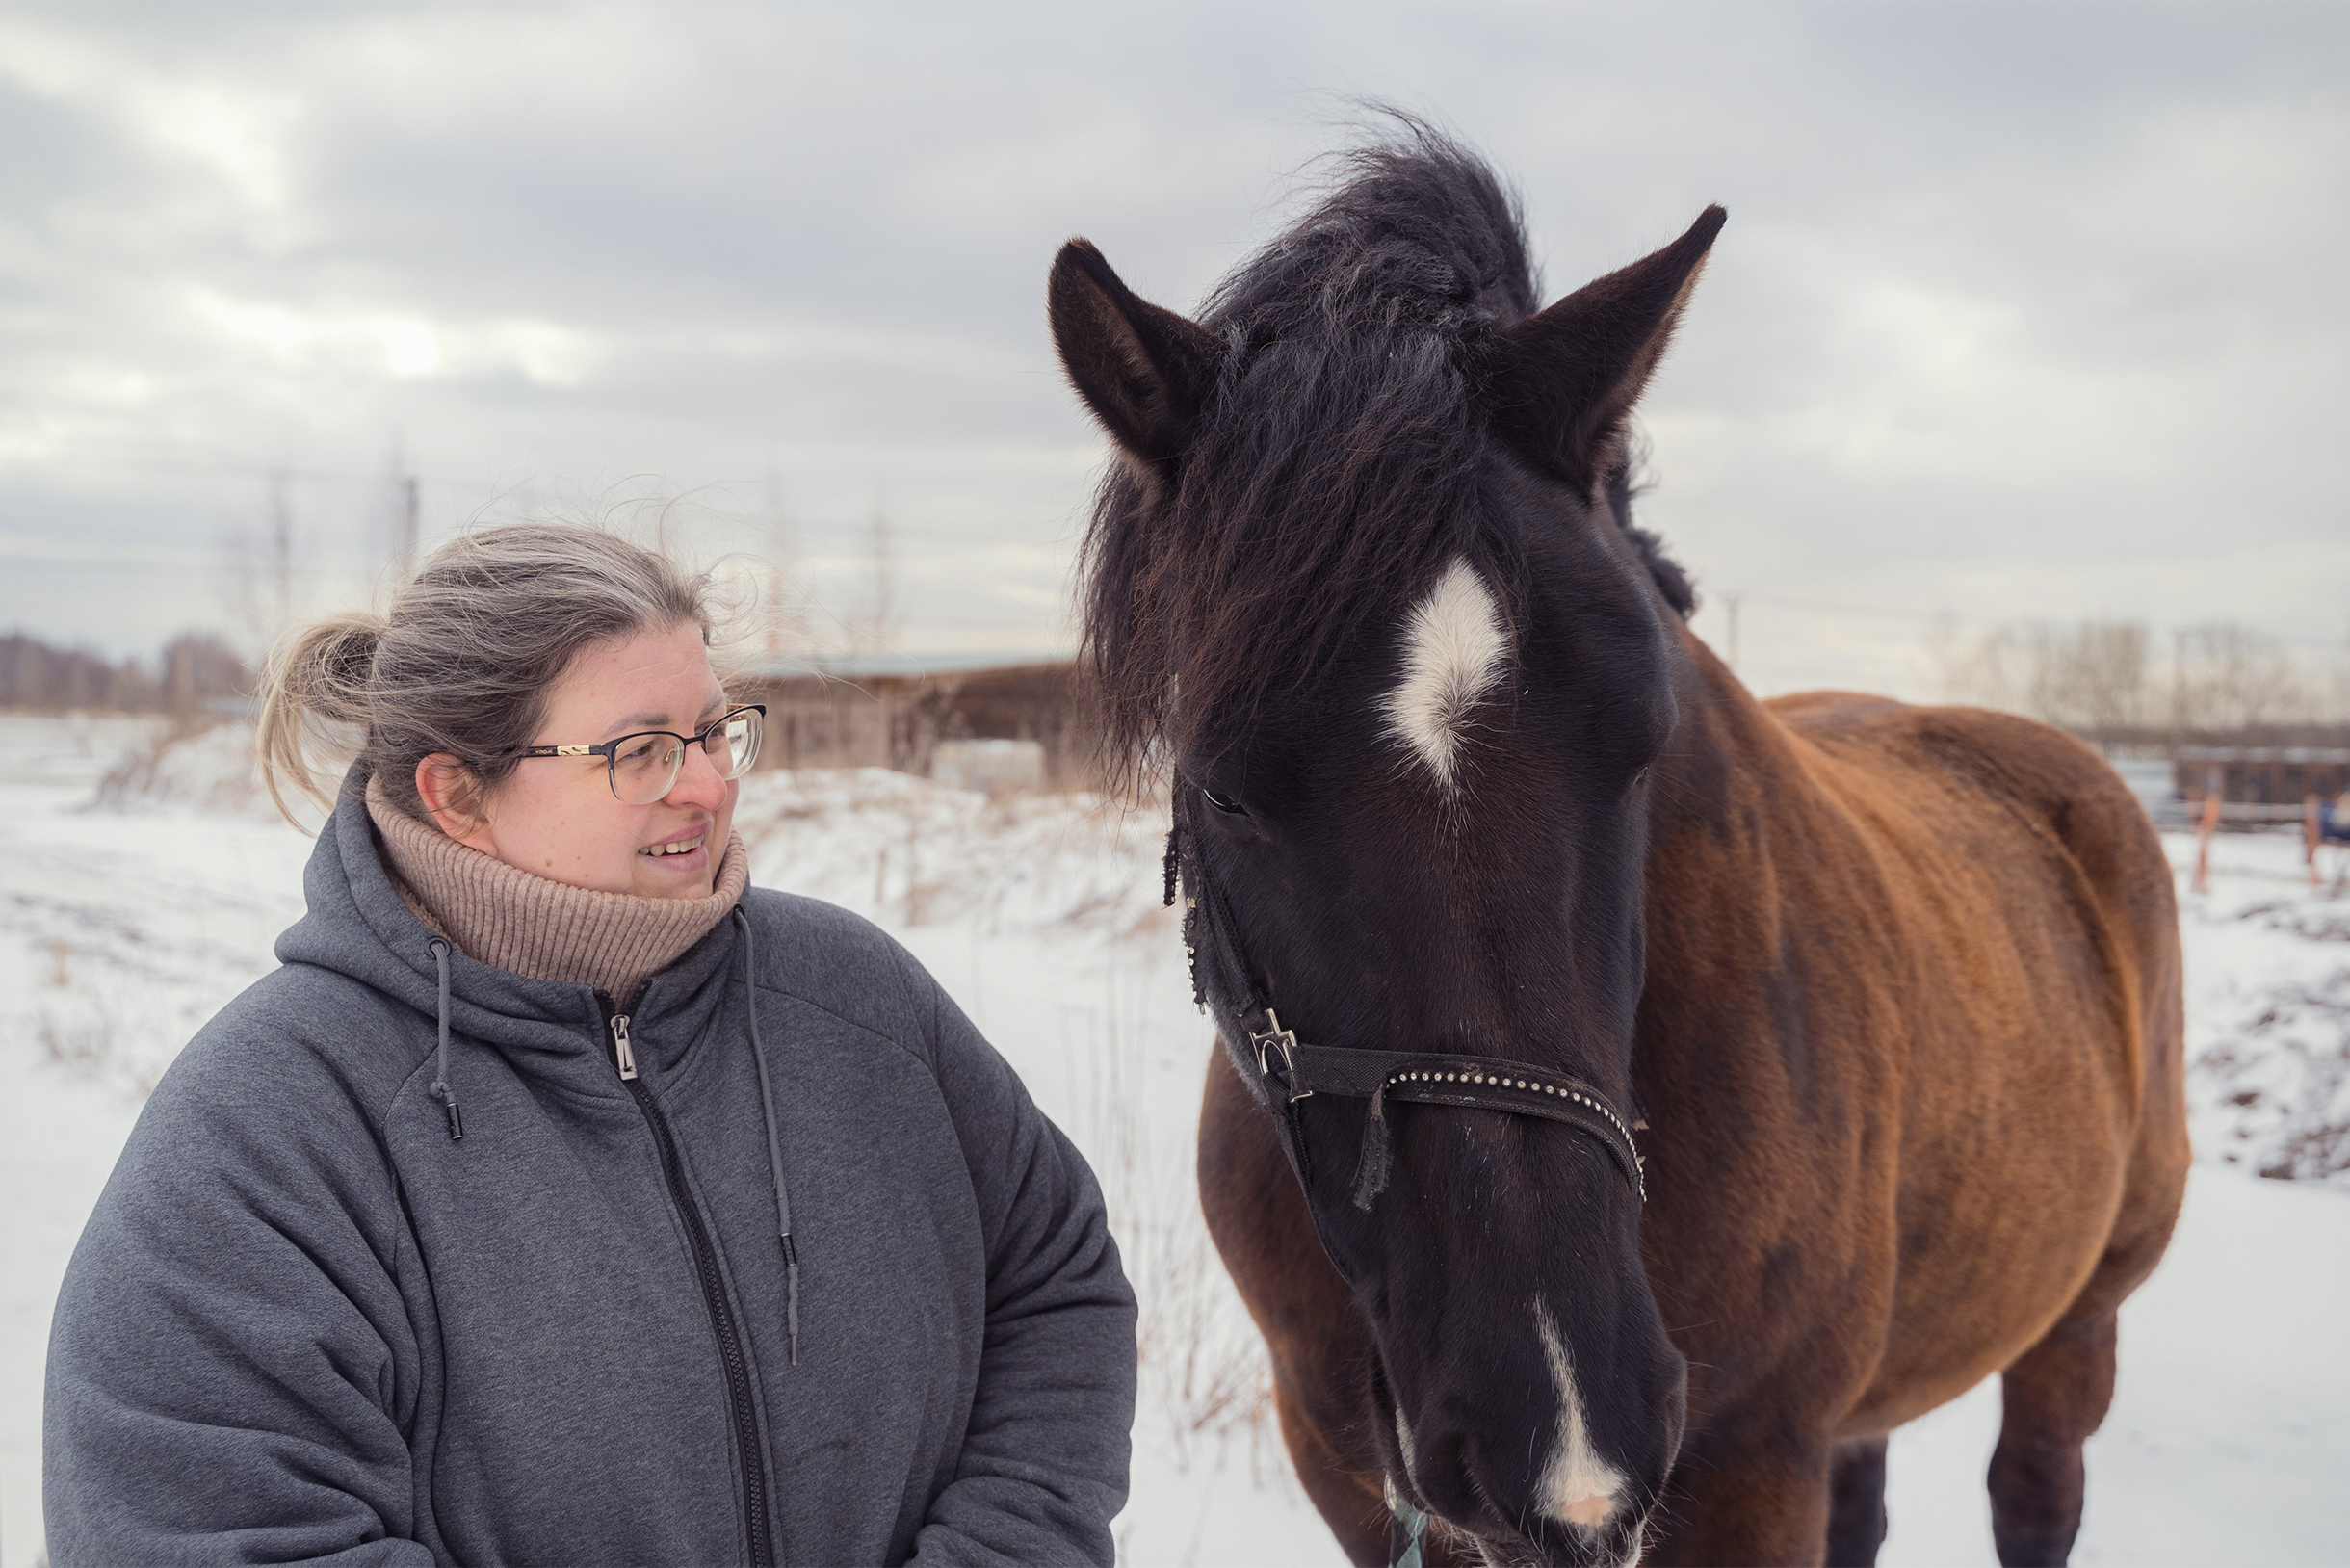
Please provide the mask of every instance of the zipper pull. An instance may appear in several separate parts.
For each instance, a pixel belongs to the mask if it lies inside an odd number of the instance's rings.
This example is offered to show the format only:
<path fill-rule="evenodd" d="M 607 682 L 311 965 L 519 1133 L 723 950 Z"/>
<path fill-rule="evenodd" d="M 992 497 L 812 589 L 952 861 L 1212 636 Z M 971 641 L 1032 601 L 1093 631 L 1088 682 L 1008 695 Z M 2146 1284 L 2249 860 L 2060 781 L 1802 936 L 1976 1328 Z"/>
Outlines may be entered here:
<path fill-rule="evenodd" d="M 615 1056 L 619 1076 L 623 1081 L 632 1081 L 639 1078 L 630 1039 L 628 1015 L 615 1013 L 611 1020 L 611 1028 L 614 1042 Z"/>

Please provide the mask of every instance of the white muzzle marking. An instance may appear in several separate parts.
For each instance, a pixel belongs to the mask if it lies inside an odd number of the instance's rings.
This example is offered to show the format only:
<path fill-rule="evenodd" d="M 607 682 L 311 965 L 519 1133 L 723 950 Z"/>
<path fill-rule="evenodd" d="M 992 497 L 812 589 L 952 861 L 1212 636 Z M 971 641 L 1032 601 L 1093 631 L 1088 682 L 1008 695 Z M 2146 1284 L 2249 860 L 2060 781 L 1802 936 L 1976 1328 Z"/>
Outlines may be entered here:
<path fill-rule="evenodd" d="M 1382 702 L 1389 732 L 1409 745 L 1430 768 L 1449 796 L 1456 789 L 1457 756 L 1471 710 L 1502 672 L 1508 645 L 1501 616 L 1492 592 L 1465 559 L 1455 559 L 1413 610 L 1406 623 L 1402 679 Z"/>
<path fill-rule="evenodd" d="M 1545 1300 L 1537 1294 L 1532 1304 L 1535 1326 L 1559 1397 L 1560 1410 L 1555 1447 L 1536 1484 L 1536 1505 L 1549 1517 L 1569 1525 L 1592 1529 L 1607 1522 L 1626 1484 L 1623 1474 L 1598 1454 L 1590 1440 L 1587 1420 L 1569 1353 Z"/>

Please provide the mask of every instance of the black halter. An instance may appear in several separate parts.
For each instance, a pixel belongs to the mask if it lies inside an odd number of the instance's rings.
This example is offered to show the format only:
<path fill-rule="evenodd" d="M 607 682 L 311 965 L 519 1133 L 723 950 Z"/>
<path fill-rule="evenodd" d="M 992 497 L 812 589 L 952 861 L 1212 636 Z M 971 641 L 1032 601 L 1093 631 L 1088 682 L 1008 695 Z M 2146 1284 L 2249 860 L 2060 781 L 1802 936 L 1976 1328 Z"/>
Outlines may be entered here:
<path fill-rule="evenodd" d="M 1191 839 L 1188 866 L 1193 892 L 1185 899 L 1184 936 L 1191 966 L 1195 1001 L 1206 1010 L 1206 993 L 1199 970 L 1202 914 L 1213 938 L 1222 946 L 1245 993 L 1235 1019 L 1244 1025 L 1261 1017 L 1264 1027 L 1247 1029 L 1261 1089 L 1274 1109 L 1284 1149 L 1311 1203 L 1312 1163 L 1298 1105 L 1317 1094 L 1370 1099 L 1352 1195 L 1355 1206 L 1368 1213 L 1388 1181 L 1392 1149 L 1384 1109 L 1390 1100 L 1472 1108 L 1540 1117 L 1576 1127 L 1600 1140 L 1639 1200 L 1646 1201 L 1642 1166 L 1631 1131 L 1646 1124 L 1620 1114 L 1597 1087 L 1571 1076 L 1500 1058 L 1439 1053 L 1400 1053 L 1302 1044 L 1278 1019 L 1221 890 L 1213 879 L 1188 821 L 1188 791 L 1178 775 L 1164 866 L 1164 902 L 1172 905 L 1186 869 L 1185 839 Z"/>

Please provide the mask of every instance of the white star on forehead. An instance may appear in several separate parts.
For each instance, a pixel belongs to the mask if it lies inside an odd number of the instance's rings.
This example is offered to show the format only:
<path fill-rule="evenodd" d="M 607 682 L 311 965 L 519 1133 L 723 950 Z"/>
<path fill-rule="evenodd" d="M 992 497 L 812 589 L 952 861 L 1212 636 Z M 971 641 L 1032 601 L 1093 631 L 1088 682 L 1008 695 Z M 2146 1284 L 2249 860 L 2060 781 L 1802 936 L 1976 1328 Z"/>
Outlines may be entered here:
<path fill-rule="evenodd" d="M 1390 733 L 1405 743 L 1427 764 L 1449 794 L 1454 789 L 1457 753 L 1470 713 L 1488 688 L 1501 676 L 1507 641 L 1499 607 L 1490 589 L 1465 559 L 1455 559 L 1406 619 L 1401 682 L 1381 701 Z"/>

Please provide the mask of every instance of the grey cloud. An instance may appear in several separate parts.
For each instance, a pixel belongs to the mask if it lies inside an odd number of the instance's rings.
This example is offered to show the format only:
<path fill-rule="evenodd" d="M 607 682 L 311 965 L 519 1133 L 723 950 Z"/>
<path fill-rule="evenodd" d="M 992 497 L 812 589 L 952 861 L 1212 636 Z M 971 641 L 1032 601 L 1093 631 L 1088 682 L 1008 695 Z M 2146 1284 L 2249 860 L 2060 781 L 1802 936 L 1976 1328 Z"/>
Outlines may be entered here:
<path fill-rule="evenodd" d="M 0 41 L 0 534 L 181 546 L 254 514 L 272 463 L 357 475 L 303 491 L 306 523 L 353 561 L 320 595 L 356 586 L 378 473 L 398 441 L 428 473 L 428 520 L 444 528 L 556 478 L 588 486 L 640 473 L 739 499 L 713 508 L 712 539 L 748 541 L 768 463 L 780 464 L 808 559 L 838 579 L 877 492 L 920 551 L 970 540 L 969 570 L 910 569 L 908 618 L 942 641 L 1042 642 L 1099 447 L 1059 384 L 1040 321 L 1042 272 L 1062 237 L 1085 231 L 1146 294 L 1183 309 L 1274 226 L 1366 92 L 1431 111 L 1479 143 L 1519 180 L 1554 293 L 1656 247 L 1717 198 L 1734 218 L 1648 413 L 1662 480 L 1649 511 L 1713 591 L 1999 614 L 2244 614 L 2335 637 L 2350 565 L 2337 542 L 2346 313 L 2337 293 L 2350 144 L 2346 13 L 2337 7 L 1059 7 L 13 10 Z M 108 611 L 104 573 L 0 560 L 0 618 L 133 648 L 216 611 L 206 589 L 145 575 Z M 1780 616 L 1781 669 L 1867 684 L 1915 652 L 1912 622 L 1803 620 Z"/>

